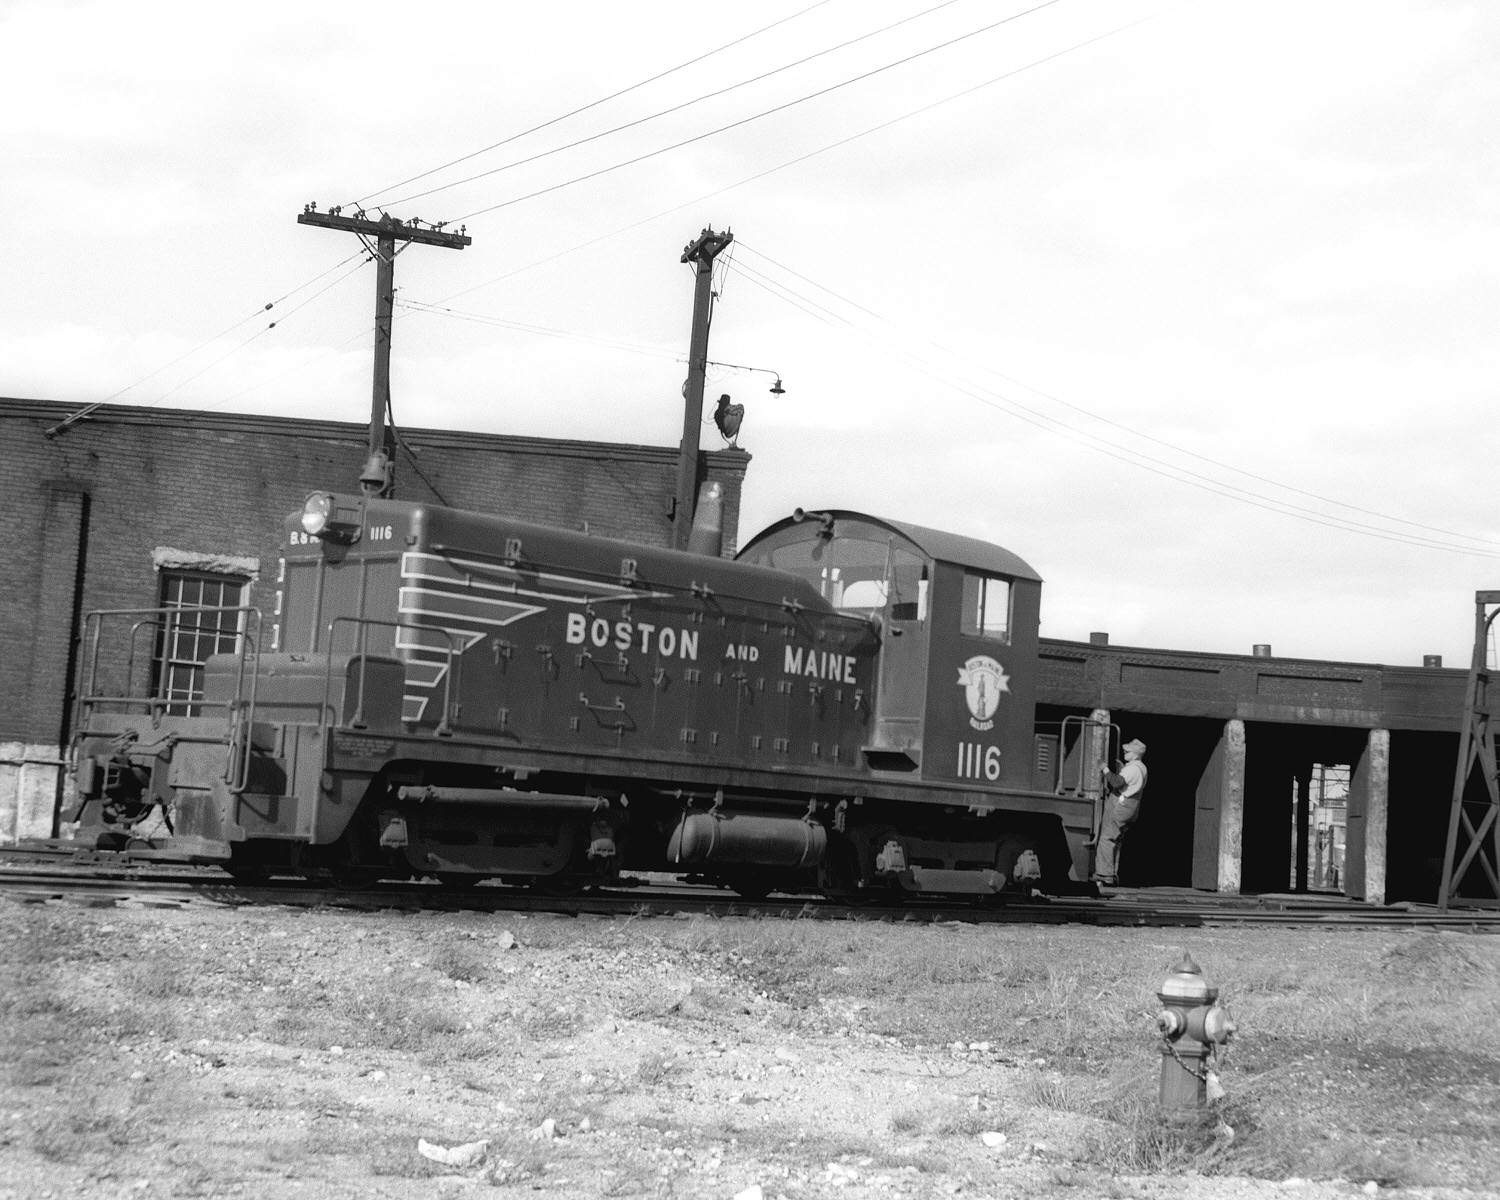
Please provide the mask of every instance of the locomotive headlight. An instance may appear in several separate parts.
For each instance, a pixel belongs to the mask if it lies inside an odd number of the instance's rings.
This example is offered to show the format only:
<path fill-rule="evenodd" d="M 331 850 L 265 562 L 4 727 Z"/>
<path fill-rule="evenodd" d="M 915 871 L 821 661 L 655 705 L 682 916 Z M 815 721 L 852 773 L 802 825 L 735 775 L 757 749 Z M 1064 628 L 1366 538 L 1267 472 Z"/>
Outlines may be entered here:
<path fill-rule="evenodd" d="M 333 518 L 333 498 L 330 494 L 322 492 L 313 492 L 306 498 L 300 521 L 305 532 L 312 536 L 322 536 L 328 528 Z"/>
<path fill-rule="evenodd" d="M 365 515 L 363 503 L 352 505 L 331 493 L 316 490 L 307 496 L 300 517 L 302 534 L 293 533 L 293 538 L 317 539 L 325 543 L 352 544 L 359 540 Z"/>

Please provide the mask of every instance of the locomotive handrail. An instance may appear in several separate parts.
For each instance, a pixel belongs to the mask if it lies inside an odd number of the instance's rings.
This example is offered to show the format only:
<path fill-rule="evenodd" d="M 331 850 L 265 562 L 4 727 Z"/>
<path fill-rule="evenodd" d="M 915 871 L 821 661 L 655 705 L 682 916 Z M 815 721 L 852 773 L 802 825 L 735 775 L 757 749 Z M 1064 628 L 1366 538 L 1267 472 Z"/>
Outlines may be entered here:
<path fill-rule="evenodd" d="M 364 708 L 368 656 L 366 648 L 368 627 L 375 626 L 395 629 L 416 628 L 441 635 L 446 639 L 443 701 L 442 714 L 434 731 L 435 736 L 452 736 L 452 729 L 449 720 L 452 710 L 453 682 L 462 660 L 455 652 L 455 638 L 449 630 L 436 626 L 410 626 L 398 621 L 346 615 L 333 617 L 327 626 L 329 650 L 326 667 L 322 714 L 326 717 L 330 715 L 333 649 L 335 638 L 335 627 L 342 622 L 356 625 L 359 630 L 355 654 L 360 662 L 355 709 L 351 722 L 352 729 L 365 727 Z"/>
<path fill-rule="evenodd" d="M 140 620 L 131 626 L 127 646 L 128 646 L 125 677 L 125 685 L 128 692 L 134 680 L 134 673 L 137 636 L 142 627 L 149 625 L 155 630 L 159 628 L 159 624 L 154 617 L 147 620 Z"/>
<path fill-rule="evenodd" d="M 717 601 L 728 600 L 780 610 L 784 608 L 784 597 L 769 601 L 766 597 L 727 592 L 712 591 L 708 597 L 701 597 L 691 588 L 704 586 L 690 582 L 687 587 L 673 582 L 654 582 L 642 575 L 637 575 L 628 586 L 635 588 L 664 588 L 678 596 Z M 574 575 L 608 585 L 612 592 L 623 586 L 618 577 L 572 564 L 542 562 L 528 559 L 529 568 L 546 570 L 565 570 Z M 828 612 L 819 614 L 869 626 L 872 614 L 850 612 L 829 604 Z M 436 555 L 457 555 L 470 556 L 480 553 L 470 548 L 435 542 L 429 548 Z M 490 563 L 474 558 L 480 565 L 491 567 L 497 572 L 519 573 L 521 568 L 498 561 Z M 781 571 L 777 568 L 763 568 L 799 578 L 794 572 Z M 811 611 L 799 606 L 801 612 Z M 601 596 L 600 601 L 612 598 Z"/>
<path fill-rule="evenodd" d="M 253 653 L 258 665 L 263 617 L 258 609 L 247 605 L 231 606 L 167 607 L 92 610 L 85 615 L 83 640 L 88 643 L 85 662 L 80 667 L 80 686 L 75 709 L 75 729 L 81 729 L 97 705 L 109 703 L 142 708 L 157 720 L 163 709 L 176 705 L 232 710 L 240 699 L 248 651 Z M 233 629 L 238 662 L 235 698 L 226 701 L 174 698 L 156 694 L 135 695 L 134 688 L 138 636 L 141 630 L 149 626 L 158 629 L 176 620 L 215 613 L 231 613 L 254 617 L 254 627 Z M 98 680 L 101 645 L 107 645 L 104 639 L 104 620 L 116 617 L 142 617 L 131 626 L 128 637 L 123 694 L 100 693 Z M 212 630 L 214 636 L 231 636 L 230 631 Z"/>
<path fill-rule="evenodd" d="M 1079 731 L 1079 738 L 1103 734 L 1104 744 L 1098 758 L 1107 765 L 1113 758 L 1111 751 L 1118 747 L 1120 735 L 1118 723 L 1070 714 L 1063 717 L 1060 728 L 1059 749 L 1065 756 L 1069 726 L 1076 726 Z M 1094 798 L 1103 791 L 1097 779 L 1091 781 L 1086 778 L 1087 765 L 1084 761 L 1084 755 L 1079 755 L 1076 782 L 1070 784 L 1064 771 L 1059 770 L 1059 781 L 1054 790 L 1055 795 L 1071 794 Z"/>
<path fill-rule="evenodd" d="M 255 667 L 251 674 L 251 685 L 248 705 L 241 703 L 244 689 L 245 654 L 239 656 L 235 690 L 236 701 L 231 709 L 231 719 L 239 723 L 231 732 L 230 753 L 224 778 L 232 794 L 241 795 L 248 789 L 255 714 L 260 676 L 260 639 L 261 623 L 258 615 L 255 639 Z"/>
<path fill-rule="evenodd" d="M 1104 791 L 1097 772 L 1093 773 L 1092 782 L 1087 777 L 1090 759 L 1107 765 L 1113 761 L 1111 750 L 1118 747 L 1121 735 L 1118 723 L 1070 714 L 1063 718 L 1059 739 L 1059 753 L 1066 759 L 1067 730 L 1071 724 L 1079 727 L 1079 740 L 1096 738 L 1102 732 L 1104 743 L 1099 759 L 1082 750 L 1077 756 L 1078 767 L 1076 785 L 1070 786 L 1063 769 L 1059 769 L 1059 780 L 1054 790 L 1055 795 L 1076 797 L 1088 800 L 1091 806 L 1091 835 L 1097 837 L 1102 824 Z"/>

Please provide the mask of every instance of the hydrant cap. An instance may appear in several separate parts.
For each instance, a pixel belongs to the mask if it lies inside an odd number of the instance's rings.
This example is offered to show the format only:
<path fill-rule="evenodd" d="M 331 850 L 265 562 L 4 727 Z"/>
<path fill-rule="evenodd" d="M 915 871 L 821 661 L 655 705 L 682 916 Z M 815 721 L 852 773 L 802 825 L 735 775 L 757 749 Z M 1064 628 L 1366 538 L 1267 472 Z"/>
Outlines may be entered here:
<path fill-rule="evenodd" d="M 1184 952 L 1183 959 L 1173 968 L 1173 973 L 1164 980 L 1157 995 L 1165 1002 L 1185 1002 L 1202 1003 L 1211 999 L 1211 993 L 1216 994 L 1216 990 L 1209 987 L 1200 968 L 1188 953 Z"/>

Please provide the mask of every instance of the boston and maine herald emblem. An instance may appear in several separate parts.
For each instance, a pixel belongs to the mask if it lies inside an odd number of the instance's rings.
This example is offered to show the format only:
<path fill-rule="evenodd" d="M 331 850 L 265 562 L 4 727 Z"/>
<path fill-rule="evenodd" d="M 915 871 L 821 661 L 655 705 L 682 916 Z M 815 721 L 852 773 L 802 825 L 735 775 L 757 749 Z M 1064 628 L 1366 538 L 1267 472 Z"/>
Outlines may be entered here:
<path fill-rule="evenodd" d="M 991 729 L 994 723 L 992 719 L 1002 693 L 1008 692 L 1008 678 L 999 662 L 988 656 L 979 655 L 969 659 L 963 667 L 958 669 L 958 683 L 965 688 L 965 699 L 971 714 L 970 724 L 976 729 L 983 731 Z"/>

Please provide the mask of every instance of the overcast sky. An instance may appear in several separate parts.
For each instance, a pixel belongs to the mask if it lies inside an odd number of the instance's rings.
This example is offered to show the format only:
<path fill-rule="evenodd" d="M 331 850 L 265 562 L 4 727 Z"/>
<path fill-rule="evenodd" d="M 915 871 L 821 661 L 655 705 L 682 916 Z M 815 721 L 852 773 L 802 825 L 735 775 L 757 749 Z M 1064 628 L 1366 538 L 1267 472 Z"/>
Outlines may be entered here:
<path fill-rule="evenodd" d="M 769 395 L 771 376 L 714 369 L 709 387 L 747 405 L 741 444 L 752 453 L 741 539 L 798 506 L 854 508 L 981 537 L 1017 551 L 1044 576 L 1043 634 L 1178 649 L 1336 658 L 1418 665 L 1424 652 L 1467 666 L 1475 588 L 1500 586 L 1500 528 L 1493 499 L 1500 292 L 1500 4 L 1379 0 L 952 0 L 769 0 L 753 5 L 684 3 L 208 4 L 11 1 L 0 7 L 0 205 L 8 230 L 0 308 L 0 395 L 367 420 L 375 279 L 353 236 L 295 224 L 308 201 L 466 225 L 474 245 L 461 251 L 416 246 L 399 258 L 393 390 L 396 421 L 407 425 L 675 445 L 693 288 L 681 251 L 707 224 L 736 234 L 721 268 L 710 358 L 779 371 L 787 393 Z"/>

